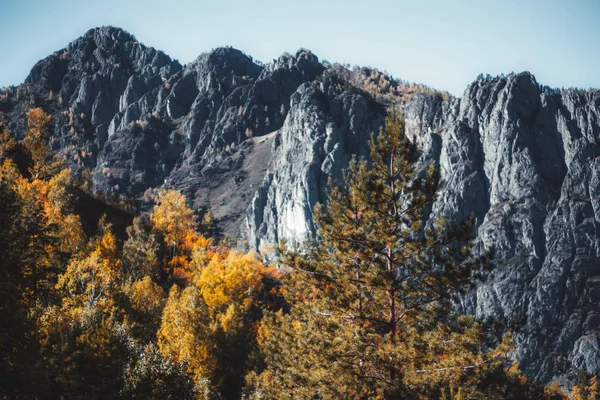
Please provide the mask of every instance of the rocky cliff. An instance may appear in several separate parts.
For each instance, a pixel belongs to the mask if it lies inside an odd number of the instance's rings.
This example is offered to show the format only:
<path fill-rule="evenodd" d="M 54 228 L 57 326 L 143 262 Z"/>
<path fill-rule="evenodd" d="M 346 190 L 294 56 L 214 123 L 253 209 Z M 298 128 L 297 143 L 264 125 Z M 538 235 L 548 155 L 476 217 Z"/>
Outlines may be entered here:
<path fill-rule="evenodd" d="M 471 214 L 476 218 L 477 242 L 484 248 L 494 248 L 496 252 L 496 267 L 488 281 L 463 301 L 464 310 L 484 319 L 502 319 L 515 331 L 519 346 L 516 352 L 523 370 L 544 382 L 568 371 L 582 370 L 596 374 L 600 373 L 599 331 L 600 227 L 599 198 L 600 144 L 600 91 L 543 92 L 531 74 L 524 73 L 500 79 L 474 82 L 465 91 L 462 99 L 447 104 L 427 98 L 415 99 L 406 109 L 409 132 L 421 145 L 425 154 L 439 162 L 444 186 L 431 212 L 457 220 Z"/>
<path fill-rule="evenodd" d="M 573 378 L 577 370 L 600 374 L 600 285 L 600 91 L 544 92 L 529 72 L 490 81 L 476 81 L 467 88 L 462 98 L 444 101 L 440 95 L 417 95 L 403 106 L 408 134 L 420 147 L 422 162 L 436 161 L 440 168 L 443 185 L 431 215 L 444 215 L 448 220 L 459 221 L 472 215 L 475 219 L 476 241 L 480 250 L 495 249 L 496 267 L 488 280 L 461 302 L 462 310 L 483 319 L 503 321 L 512 329 L 519 344 L 516 355 L 525 371 L 536 379 L 547 381 L 565 374 Z M 341 107 L 335 98 L 317 107 L 309 101 L 317 88 L 305 85 L 292 97 L 290 113 L 281 131 L 281 142 L 266 178 L 249 208 L 246 228 L 251 245 L 257 248 L 280 239 L 299 243 L 315 232 L 311 221 L 313 205 L 323 201 L 326 178 L 339 172 L 352 154 L 360 154 L 380 118 L 377 112 L 370 112 L 362 96 L 344 96 Z"/>
<path fill-rule="evenodd" d="M 486 282 L 463 299 L 458 307 L 483 319 L 504 321 L 515 334 L 518 344 L 516 354 L 527 374 L 546 382 L 556 377 L 573 378 L 579 371 L 600 374 L 600 102 L 600 91 L 554 91 L 541 88 L 529 72 L 472 82 L 459 100 L 429 89 L 413 91 L 365 68 L 352 73 L 338 66 L 323 66 L 312 52 L 302 50 L 261 65 L 236 49 L 221 48 L 202 55 L 184 67 L 161 52 L 143 45 L 120 29 L 105 27 L 91 30 L 68 46 L 36 64 L 24 84 L 0 93 L 0 117 L 17 137 L 24 134 L 26 109 L 41 105 L 55 117 L 51 143 L 77 173 L 90 169 L 94 189 L 101 196 L 121 200 L 139 197 L 146 189 L 164 185 L 182 190 L 197 209 L 211 209 L 222 232 L 258 250 L 281 239 L 299 243 L 315 234 L 312 216 L 314 204 L 326 201 L 326 183 L 330 177 L 337 180 L 353 155 L 366 155 L 369 136 L 380 129 L 390 97 L 396 99 L 406 117 L 408 135 L 420 147 L 421 161 L 439 164 L 443 185 L 431 214 L 458 221 L 473 215 L 478 250 L 495 249 L 496 266 Z"/>

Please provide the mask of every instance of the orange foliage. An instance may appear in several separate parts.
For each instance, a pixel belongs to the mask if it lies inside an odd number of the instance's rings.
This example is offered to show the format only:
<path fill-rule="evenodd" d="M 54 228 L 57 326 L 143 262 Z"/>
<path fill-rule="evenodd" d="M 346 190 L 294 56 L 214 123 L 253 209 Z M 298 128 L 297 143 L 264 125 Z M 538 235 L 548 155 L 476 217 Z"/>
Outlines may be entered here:
<path fill-rule="evenodd" d="M 34 165 L 30 169 L 31 175 L 36 179 L 49 175 L 53 166 L 49 161 L 50 155 L 50 149 L 47 143 L 47 138 L 51 117 L 44 112 L 41 108 L 35 108 L 27 112 L 27 120 L 28 128 L 26 136 L 23 142 L 31 157 Z"/>
<path fill-rule="evenodd" d="M 168 265 L 173 278 L 181 284 L 185 284 L 191 277 L 190 264 L 193 249 L 198 247 L 203 248 L 208 248 L 211 244 L 210 240 L 203 237 L 196 232 L 197 224 L 195 216 L 192 209 L 187 206 L 185 197 L 180 192 L 173 190 L 159 190 L 155 196 L 155 205 L 150 217 L 154 229 L 162 233 L 165 243 L 169 246 L 170 254 L 170 259 Z"/>
<path fill-rule="evenodd" d="M 60 276 L 56 288 L 64 289 L 68 296 L 63 299 L 63 305 L 75 315 L 83 311 L 87 311 L 98 308 L 104 310 L 109 310 L 113 305 L 112 296 L 121 279 L 116 239 L 112 233 L 109 225 L 105 223 L 104 219 L 100 219 L 100 235 L 93 240 L 91 252 L 87 256 L 73 258 L 64 273 Z"/>
<path fill-rule="evenodd" d="M 258 294 L 263 290 L 263 278 L 271 272 L 258 260 L 255 253 L 242 254 L 233 250 L 225 257 L 218 253 L 214 254 L 208 264 L 200 273 L 195 283 L 201 290 L 205 301 L 215 318 L 221 325 L 225 331 L 241 326 L 246 313 L 251 306 L 257 303 Z"/>

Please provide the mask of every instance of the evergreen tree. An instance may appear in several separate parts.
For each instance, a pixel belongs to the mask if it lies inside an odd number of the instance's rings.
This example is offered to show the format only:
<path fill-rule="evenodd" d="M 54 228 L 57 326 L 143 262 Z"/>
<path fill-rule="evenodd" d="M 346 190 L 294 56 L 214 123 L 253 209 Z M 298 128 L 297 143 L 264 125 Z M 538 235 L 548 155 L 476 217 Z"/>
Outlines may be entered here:
<path fill-rule="evenodd" d="M 291 312 L 273 314 L 263 322 L 259 338 L 267 368 L 260 374 L 248 376 L 249 392 L 260 398 L 427 398 L 458 397 L 463 398 L 505 396 L 501 385 L 484 385 L 485 378 L 504 370 L 502 361 L 510 346 L 509 338 L 496 348 L 485 350 L 483 329 L 472 318 L 455 316 L 451 311 L 452 297 L 470 288 L 490 262 L 487 257 L 473 258 L 470 241 L 471 227 L 468 221 L 458 228 L 439 219 L 431 228 L 424 223 L 427 210 L 435 198 L 439 180 L 435 164 L 422 169 L 415 165 L 418 153 L 404 133 L 404 121 L 393 111 L 386 119 L 385 131 L 371 140 L 371 162 L 353 160 L 345 176 L 345 185 L 333 187 L 327 207 L 317 207 L 315 220 L 318 227 L 318 239 L 303 253 L 282 248 L 282 264 L 288 269 L 285 280 L 286 299 L 291 303 Z"/>
<path fill-rule="evenodd" d="M 46 384 L 41 368 L 39 368 L 38 345 L 34 326 L 29 318 L 29 309 L 32 305 L 43 275 L 37 273 L 37 264 L 44 259 L 44 249 L 49 243 L 44 219 L 40 212 L 34 215 L 29 214 L 23 205 L 23 200 L 13 188 L 12 183 L 0 173 L 0 318 L 2 325 L 0 332 L 0 398 L 33 398 Z"/>

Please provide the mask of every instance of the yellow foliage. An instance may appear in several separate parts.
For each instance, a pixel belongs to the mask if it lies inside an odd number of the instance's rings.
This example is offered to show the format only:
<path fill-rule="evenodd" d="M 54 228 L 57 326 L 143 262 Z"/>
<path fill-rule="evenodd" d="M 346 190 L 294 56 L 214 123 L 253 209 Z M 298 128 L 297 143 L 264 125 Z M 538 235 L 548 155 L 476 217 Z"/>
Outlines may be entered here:
<path fill-rule="evenodd" d="M 188 287 L 182 291 L 177 286 L 173 285 L 166 303 L 163 313 L 161 326 L 157 334 L 159 348 L 164 357 L 186 364 L 190 372 L 197 378 L 205 377 L 213 370 L 216 362 L 214 358 L 215 353 L 209 329 L 208 313 L 199 289 L 193 286 Z"/>
<path fill-rule="evenodd" d="M 71 200 L 70 189 L 72 186 L 72 182 L 71 171 L 68 169 L 64 169 L 54 176 L 48 181 L 47 188 L 48 206 L 59 215 L 65 213 Z"/>
<path fill-rule="evenodd" d="M 33 166 L 30 170 L 31 175 L 35 178 L 41 178 L 49 175 L 56 166 L 53 162 L 49 161 L 51 153 L 47 142 L 47 138 L 51 117 L 40 108 L 35 108 L 27 112 L 27 119 L 28 129 L 23 144 L 28 151 L 33 161 Z"/>
<path fill-rule="evenodd" d="M 159 316 L 166 299 L 166 295 L 162 288 L 157 284 L 148 276 L 147 276 L 142 279 L 135 282 L 131 285 L 129 298 L 130 298 L 132 307 L 137 311 L 148 314 L 152 316 Z"/>
<path fill-rule="evenodd" d="M 219 253 L 214 254 L 208 264 L 201 272 L 196 282 L 197 286 L 201 289 L 205 302 L 225 331 L 238 327 L 242 323 L 244 314 L 256 301 L 257 296 L 263 289 L 262 279 L 268 272 L 264 265 L 259 261 L 254 253 L 242 254 L 232 250 L 225 258 Z"/>
<path fill-rule="evenodd" d="M 86 237 L 82 227 L 79 215 L 70 214 L 63 217 L 59 227 L 58 234 L 60 246 L 60 250 L 65 253 L 69 253 L 77 254 L 85 249 Z"/>
<path fill-rule="evenodd" d="M 40 108 L 34 108 L 27 112 L 28 133 L 30 136 L 41 137 L 45 137 L 51 120 L 51 117 L 47 114 Z"/>
<path fill-rule="evenodd" d="M 156 236 L 141 218 L 137 217 L 133 221 L 133 225 L 127 228 L 128 240 L 123 244 L 122 257 L 123 267 L 127 274 L 130 281 L 135 281 L 146 276 L 158 279 L 161 265 L 159 254 L 159 243 Z"/>
<path fill-rule="evenodd" d="M 11 184 L 15 182 L 20 175 L 20 174 L 16 165 L 11 159 L 4 159 L 0 165 L 0 179 L 11 183 Z"/>
<path fill-rule="evenodd" d="M 0 125 L 0 161 L 6 158 L 16 145 L 15 141 L 8 131 L 5 129 L 3 125 Z"/>
<path fill-rule="evenodd" d="M 106 310 L 112 307 L 112 297 L 120 280 L 119 261 L 117 254 L 117 242 L 109 227 L 104 225 L 104 218 L 100 223 L 100 236 L 93 241 L 93 248 L 88 256 L 81 258 L 73 258 L 65 271 L 59 278 L 56 288 L 65 290 L 67 295 L 62 303 L 76 314 L 83 309 L 89 310 L 95 308 Z"/>
<path fill-rule="evenodd" d="M 198 246 L 207 247 L 210 243 L 196 232 L 197 225 L 195 216 L 192 209 L 187 206 L 185 197 L 180 192 L 173 190 L 159 190 L 155 196 L 155 205 L 150 215 L 151 223 L 156 230 L 162 233 L 165 243 L 169 246 L 170 252 L 170 260 L 168 264 L 171 270 L 172 275 L 178 282 L 183 283 L 189 279 L 190 275 L 190 258 L 193 249 Z"/>
<path fill-rule="evenodd" d="M 196 225 L 195 217 L 192 210 L 187 206 L 185 197 L 180 192 L 173 190 L 159 190 L 156 196 L 156 204 L 150 216 L 153 226 L 164 234 L 165 242 L 169 245 L 175 248 L 186 240 L 195 231 Z"/>
<path fill-rule="evenodd" d="M 574 386 L 570 398 L 573 400 L 594 400 L 599 397 L 600 393 L 596 376 L 592 376 L 592 377 L 581 379 L 580 383 Z"/>
<path fill-rule="evenodd" d="M 262 298 L 265 294 L 263 281 L 266 277 L 275 275 L 259 261 L 254 253 L 244 254 L 222 248 L 211 248 L 207 245 L 209 241 L 199 239 L 192 250 L 190 266 L 195 269 L 194 284 L 182 289 L 173 285 L 163 312 L 161 325 L 157 335 L 159 348 L 164 357 L 186 365 L 189 372 L 198 380 L 206 380 L 216 387 L 226 387 L 232 376 L 243 371 L 249 351 L 247 346 L 255 340 Z"/>
<path fill-rule="evenodd" d="M 94 252 L 89 256 L 79 260 L 73 260 L 69 265 L 66 272 L 60 277 L 57 286 L 59 288 L 65 289 L 69 297 L 65 299 L 66 306 L 73 306 L 78 310 L 80 306 L 89 309 L 97 306 L 104 309 L 111 304 L 110 293 L 116 281 L 116 271 L 109 265 L 108 261 L 100 258 L 98 252 Z"/>

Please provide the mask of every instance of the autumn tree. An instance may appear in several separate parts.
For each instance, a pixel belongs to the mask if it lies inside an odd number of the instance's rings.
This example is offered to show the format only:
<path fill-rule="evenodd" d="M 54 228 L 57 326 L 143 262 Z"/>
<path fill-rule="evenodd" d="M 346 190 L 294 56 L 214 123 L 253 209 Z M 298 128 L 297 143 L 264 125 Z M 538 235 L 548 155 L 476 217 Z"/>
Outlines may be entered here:
<path fill-rule="evenodd" d="M 152 280 L 151 276 L 146 276 L 131 283 L 125 284 L 123 290 L 129 302 L 126 312 L 126 322 L 130 329 L 132 335 L 145 342 L 150 342 L 155 339 L 158 330 L 161 322 L 162 314 L 167 296 L 162 287 Z"/>
<path fill-rule="evenodd" d="M 112 296 L 121 278 L 120 263 L 118 256 L 116 239 L 112 233 L 111 226 L 102 218 L 99 224 L 99 235 L 89 244 L 92 248 L 89 254 L 80 258 L 74 258 L 59 279 L 57 286 L 66 292 L 65 305 L 77 312 L 99 308 L 106 309 L 112 306 Z"/>
<path fill-rule="evenodd" d="M 31 158 L 32 164 L 29 170 L 29 176 L 23 176 L 11 159 L 4 159 L 1 173 L 7 177 L 11 176 L 12 183 L 24 202 L 25 210 L 32 216 L 37 213 L 36 217 L 43 216 L 46 222 L 46 231 L 51 233 L 55 240 L 52 246 L 46 246 L 46 267 L 50 267 L 50 263 L 56 269 L 63 260 L 57 260 L 58 253 L 68 255 L 81 250 L 86 239 L 81 224 L 80 217 L 73 213 L 73 184 L 71 171 L 67 168 L 61 170 L 62 163 L 59 158 L 53 155 L 47 142 L 47 136 L 51 118 L 40 108 L 30 110 L 27 114 L 28 128 L 22 144 Z M 14 141 L 0 137 L 3 149 L 15 147 Z M 57 273 L 53 272 L 47 277 L 55 278 Z"/>
<path fill-rule="evenodd" d="M 29 171 L 32 177 L 36 179 L 43 179 L 54 173 L 59 166 L 59 161 L 53 156 L 48 143 L 48 136 L 51 117 L 40 108 L 35 108 L 27 111 L 27 131 L 23 143 L 32 160 L 32 165 Z"/>
<path fill-rule="evenodd" d="M 127 359 L 123 369 L 124 385 L 118 397 L 123 398 L 136 398 L 154 400 L 186 400 L 209 399 L 210 389 L 196 384 L 186 372 L 185 365 L 168 358 L 164 358 L 155 343 L 143 345 L 134 340 L 127 340 L 127 350 L 130 355 Z"/>
<path fill-rule="evenodd" d="M 173 190 L 159 190 L 155 197 L 155 205 L 151 214 L 151 221 L 155 228 L 163 233 L 165 242 L 171 247 L 172 255 L 176 254 L 178 248 L 195 229 L 197 225 L 193 211 L 187 205 L 186 199 L 180 192 Z"/>
<path fill-rule="evenodd" d="M 46 294 L 53 285 L 58 272 L 59 256 L 58 251 L 59 244 L 57 234 L 59 226 L 55 224 L 48 212 L 47 191 L 47 183 L 40 180 L 28 180 L 20 175 L 13 162 L 6 160 L 0 172 L 0 178 L 14 191 L 18 198 L 19 214 L 14 215 L 13 225 L 21 234 L 15 237 L 13 243 L 5 250 L 10 251 L 16 251 L 21 261 L 22 268 L 21 272 L 25 279 L 30 283 L 22 293 L 30 301 L 34 301 L 39 295 Z"/>
<path fill-rule="evenodd" d="M 0 318 L 2 322 L 0 333 L 0 398 L 35 397 L 46 385 L 42 368 L 40 368 L 38 343 L 35 326 L 28 315 L 41 286 L 40 282 L 44 277 L 38 266 L 47 264 L 44 260 L 44 248 L 51 244 L 43 214 L 39 208 L 31 215 L 30 210 L 25 210 L 23 200 L 14 187 L 14 182 L 0 172 Z M 34 207 L 40 207 L 37 202 Z"/>
<path fill-rule="evenodd" d="M 225 257 L 218 252 L 214 254 L 206 266 L 200 270 L 196 282 L 211 313 L 214 320 L 218 322 L 224 332 L 239 329 L 248 321 L 248 315 L 252 307 L 257 307 L 260 294 L 263 290 L 265 277 L 273 273 L 262 264 L 254 253 L 242 254 L 231 250 Z"/>
<path fill-rule="evenodd" d="M 0 123 L 0 162 L 1 162 L 8 158 L 16 147 L 16 142 L 8 130 L 4 126 L 4 125 Z"/>
<path fill-rule="evenodd" d="M 598 385 L 598 377 L 585 374 L 581 374 L 578 378 L 578 382 L 573 388 L 572 393 L 569 399 L 576 400 L 595 400 L 600 398 L 600 391 Z"/>
<path fill-rule="evenodd" d="M 73 207 L 74 199 L 74 192 L 73 181 L 70 170 L 66 168 L 62 170 L 45 182 L 42 197 L 44 204 L 46 214 L 50 223 L 54 224 L 56 228 L 56 234 L 58 241 L 58 250 L 62 253 L 72 256 L 84 251 L 87 240 L 87 237 L 83 229 L 80 216 L 74 213 Z"/>
<path fill-rule="evenodd" d="M 18 390 L 22 393 L 27 393 L 36 387 L 35 382 L 45 386 L 49 385 L 46 365 L 41 362 L 44 358 L 45 333 L 40 331 L 39 318 L 51 313 L 46 311 L 56 299 L 55 284 L 69 257 L 83 249 L 86 239 L 78 216 L 72 214 L 71 201 L 71 182 L 69 170 L 58 173 L 58 168 L 46 168 L 51 157 L 43 139 L 49 119 L 45 114 L 36 111 L 29 114 L 29 128 L 24 144 L 34 163 L 30 171 L 32 176 L 24 176 L 11 158 L 16 144 L 5 131 L 0 136 L 0 183 L 0 193 L 7 198 L 2 201 L 7 220 L 0 223 L 5 230 L 0 235 L 2 239 L 0 254 L 2 275 L 2 301 L 11 317 L 2 319 L 11 329 L 6 331 L 12 336 L 10 350 L 2 351 L 8 359 L 13 352 L 16 356 L 10 363 L 23 379 L 33 374 L 36 376 Z M 12 377 L 12 384 L 3 387 L 18 386 L 21 378 Z M 18 344 L 26 340 L 27 344 L 22 347 Z"/>
<path fill-rule="evenodd" d="M 161 248 L 158 237 L 152 230 L 149 223 L 145 220 L 148 218 L 137 217 L 133 219 L 133 224 L 126 229 L 128 237 L 123 246 L 123 254 L 122 258 L 123 266 L 129 279 L 136 280 L 146 277 L 157 279 L 161 271 Z"/>
<path fill-rule="evenodd" d="M 91 238 L 81 251 L 73 253 L 68 264 L 58 279 L 54 289 L 57 298 L 54 302 L 36 311 L 36 321 L 42 356 L 46 363 L 46 369 L 52 383 L 49 390 L 67 397 L 79 397 L 84 396 L 88 398 L 116 397 L 122 384 L 120 369 L 126 354 L 126 348 L 123 342 L 116 334 L 120 326 L 121 313 L 119 301 L 122 279 L 118 241 L 113 234 L 111 226 L 103 217 L 99 223 L 97 235 Z"/>
<path fill-rule="evenodd" d="M 254 253 L 242 254 L 235 251 L 221 248 L 214 251 L 205 248 L 195 247 L 192 262 L 195 272 L 192 284 L 181 290 L 175 284 L 172 288 L 163 313 L 161 326 L 158 335 L 158 344 L 163 356 L 185 364 L 196 381 L 207 383 L 215 392 L 232 399 L 239 398 L 245 374 L 251 367 L 249 358 L 256 345 L 256 326 L 262 315 L 262 308 L 272 308 L 277 306 L 273 298 L 277 296 L 277 288 L 271 283 L 276 279 L 275 272 L 262 264 Z"/>
<path fill-rule="evenodd" d="M 211 349 L 212 344 L 207 340 L 210 336 L 207 330 L 210 325 L 208 310 L 199 289 L 193 285 L 183 290 L 176 285 L 172 286 L 163 314 L 163 320 L 158 336 L 158 342 L 161 352 L 180 362 L 185 363 L 197 378 L 208 375 L 215 361 L 211 358 L 214 353 Z"/>
<path fill-rule="evenodd" d="M 186 199 L 181 193 L 175 190 L 170 190 L 160 189 L 153 195 L 155 204 L 150 215 L 150 220 L 154 229 L 161 234 L 168 249 L 168 260 L 169 272 L 173 278 L 180 283 L 184 283 L 190 276 L 189 264 L 192 250 L 195 246 L 207 247 L 208 241 L 197 232 L 197 223 L 196 218 L 192 209 L 188 207 Z"/>
<path fill-rule="evenodd" d="M 482 326 L 468 317 L 457 317 L 450 311 L 453 296 L 468 289 L 487 265 L 487 257 L 472 257 L 470 240 L 471 228 L 468 221 L 457 227 L 442 220 L 425 225 L 427 210 L 435 198 L 439 180 L 436 165 L 417 166 L 418 151 L 404 134 L 404 121 L 395 111 L 386 118 L 385 130 L 371 140 L 371 160 L 352 161 L 342 184 L 331 188 L 328 205 L 316 208 L 315 219 L 318 229 L 318 239 L 303 252 L 282 249 L 282 263 L 289 271 L 285 277 L 286 298 L 291 305 L 291 312 L 271 315 L 262 324 L 259 337 L 267 367 L 261 374 L 249 377 L 249 391 L 260 398 L 405 398 L 467 398 L 491 396 L 481 384 L 486 376 L 504 368 L 503 362 L 511 343 L 508 337 L 499 347 L 486 349 Z"/>
<path fill-rule="evenodd" d="M 79 216 L 75 215 L 72 208 L 73 186 L 71 171 L 67 168 L 61 170 L 62 163 L 59 158 L 53 155 L 47 141 L 48 132 L 51 119 L 41 108 L 35 108 L 27 112 L 27 131 L 22 144 L 31 159 L 31 165 L 29 169 L 29 176 L 23 176 L 11 158 L 17 144 L 8 132 L 0 125 L 0 160 L 3 164 L 0 173 L 10 178 L 13 184 L 22 197 L 26 198 L 27 208 L 41 205 L 46 222 L 56 235 L 59 243 L 55 248 L 47 248 L 49 254 L 56 251 L 67 253 L 80 251 L 85 240 Z"/>

